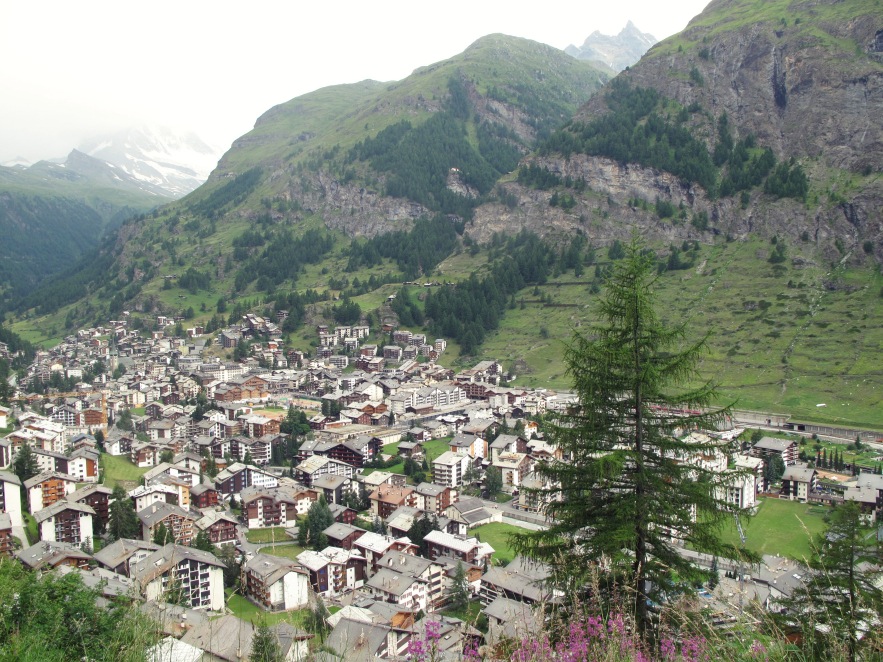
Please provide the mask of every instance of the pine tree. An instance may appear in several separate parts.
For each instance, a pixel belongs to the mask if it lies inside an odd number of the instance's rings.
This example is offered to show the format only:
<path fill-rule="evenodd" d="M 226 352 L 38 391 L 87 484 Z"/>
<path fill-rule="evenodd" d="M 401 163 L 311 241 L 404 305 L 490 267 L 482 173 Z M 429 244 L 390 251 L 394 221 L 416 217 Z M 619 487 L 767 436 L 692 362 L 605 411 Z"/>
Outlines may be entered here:
<path fill-rule="evenodd" d="M 465 609 L 468 604 L 470 595 L 468 582 L 466 576 L 465 569 L 462 562 L 458 560 L 454 576 L 449 595 L 453 609 L 458 610 Z"/>
<path fill-rule="evenodd" d="M 129 538 L 136 539 L 141 537 L 142 528 L 131 500 L 121 486 L 115 486 L 112 495 L 112 501 L 109 506 L 109 519 L 107 533 L 111 541 L 123 538 Z"/>
<path fill-rule="evenodd" d="M 685 326 L 668 327 L 660 321 L 654 309 L 655 260 L 634 238 L 615 268 L 597 308 L 601 322 L 584 335 L 575 334 L 564 356 L 580 402 L 564 413 L 556 414 L 547 433 L 565 452 L 565 460 L 539 462 L 536 470 L 550 486 L 530 490 L 545 504 L 554 522 L 547 530 L 513 535 L 516 551 L 549 564 L 560 581 L 582 588 L 581 572 L 605 558 L 610 580 L 625 584 L 640 636 L 652 640 L 654 622 L 649 606 L 688 589 L 689 579 L 705 579 L 676 550 L 675 541 L 711 554 L 737 558 L 740 550 L 719 541 L 718 528 L 732 517 L 730 505 L 722 501 L 721 476 L 681 459 L 700 453 L 728 452 L 726 442 L 714 439 L 698 442 L 675 439 L 675 429 L 711 428 L 725 412 L 721 410 L 702 413 L 716 393 L 709 383 L 677 392 L 684 383 L 696 377 L 696 365 L 705 347 L 704 338 L 681 350 Z M 683 416 L 673 409 L 697 412 Z"/>
<path fill-rule="evenodd" d="M 282 662 L 284 659 L 279 641 L 273 630 L 269 627 L 264 619 L 261 619 L 255 630 L 251 651 L 249 658 L 252 662 Z"/>

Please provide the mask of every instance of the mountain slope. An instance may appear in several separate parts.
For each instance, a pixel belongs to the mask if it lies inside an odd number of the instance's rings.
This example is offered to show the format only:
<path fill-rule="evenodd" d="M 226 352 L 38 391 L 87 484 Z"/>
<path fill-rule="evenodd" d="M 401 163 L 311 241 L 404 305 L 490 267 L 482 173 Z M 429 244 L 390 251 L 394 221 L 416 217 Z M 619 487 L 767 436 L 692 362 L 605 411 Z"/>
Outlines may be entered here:
<path fill-rule="evenodd" d="M 4 238 L 0 245 L 0 305 L 19 300 L 46 278 L 71 266 L 87 251 L 97 246 L 99 238 L 107 227 L 116 227 L 124 220 L 167 201 L 169 197 L 144 192 L 138 183 L 114 166 L 74 150 L 63 163 L 40 162 L 28 168 L 0 168 L 0 233 Z"/>

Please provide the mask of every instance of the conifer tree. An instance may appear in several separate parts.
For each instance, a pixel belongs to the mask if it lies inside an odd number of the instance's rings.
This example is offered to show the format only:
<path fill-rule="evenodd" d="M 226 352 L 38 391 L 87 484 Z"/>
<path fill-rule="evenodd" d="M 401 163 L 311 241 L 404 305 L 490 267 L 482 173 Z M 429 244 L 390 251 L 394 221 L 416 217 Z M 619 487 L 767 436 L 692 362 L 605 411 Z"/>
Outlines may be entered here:
<path fill-rule="evenodd" d="M 641 638 L 653 639 L 654 623 L 651 605 L 688 588 L 688 579 L 704 579 L 676 550 L 677 543 L 729 558 L 737 558 L 740 550 L 719 541 L 718 526 L 732 518 L 731 506 L 723 501 L 722 476 L 686 460 L 696 454 L 730 451 L 726 442 L 711 438 L 704 442 L 675 438 L 676 429 L 711 428 L 726 411 L 703 411 L 716 394 L 709 382 L 687 388 L 683 385 L 696 379 L 696 366 L 706 344 L 703 338 L 681 349 L 686 334 L 684 326 L 671 327 L 662 323 L 655 312 L 653 288 L 656 273 L 654 257 L 633 239 L 616 265 L 598 306 L 599 322 L 586 334 L 575 334 L 564 356 L 580 402 L 554 417 L 548 434 L 564 451 L 564 461 L 551 460 L 538 463 L 536 470 L 549 486 L 531 490 L 554 519 L 549 529 L 513 536 L 517 552 L 548 563 L 559 580 L 568 581 L 603 560 L 610 579 L 628 587 L 628 598 Z"/>
<path fill-rule="evenodd" d="M 254 662 L 282 662 L 284 658 L 282 652 L 279 642 L 273 630 L 269 627 L 264 619 L 261 619 L 255 629 L 250 656 L 248 658 Z"/>

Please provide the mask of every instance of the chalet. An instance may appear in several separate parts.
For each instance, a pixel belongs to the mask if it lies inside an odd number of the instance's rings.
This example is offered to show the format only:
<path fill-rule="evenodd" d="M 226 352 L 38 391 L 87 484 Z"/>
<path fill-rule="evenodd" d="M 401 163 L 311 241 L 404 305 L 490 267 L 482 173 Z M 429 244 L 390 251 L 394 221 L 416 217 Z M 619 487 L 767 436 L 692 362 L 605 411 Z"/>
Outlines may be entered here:
<path fill-rule="evenodd" d="M 351 550 L 356 540 L 362 536 L 366 531 L 358 527 L 343 523 L 336 522 L 326 528 L 323 532 L 328 539 L 329 545 L 347 550 Z"/>
<path fill-rule="evenodd" d="M 213 508 L 219 504 L 219 491 L 212 485 L 204 483 L 200 483 L 191 489 L 191 505 L 196 508 L 201 509 Z"/>
<path fill-rule="evenodd" d="M 502 522 L 502 511 L 498 510 L 490 510 L 485 507 L 485 502 L 477 498 L 465 498 L 457 501 L 448 506 L 444 513 L 451 520 L 462 523 L 467 529 L 493 522 Z"/>
<path fill-rule="evenodd" d="M 80 545 L 71 543 L 42 541 L 32 546 L 18 551 L 14 556 L 27 568 L 33 570 L 51 569 L 63 566 L 70 566 L 88 569 L 92 556 L 81 549 Z"/>
<path fill-rule="evenodd" d="M 299 514 L 306 512 L 315 500 L 315 492 L 299 490 L 286 486 L 264 489 L 256 488 L 248 488 L 241 493 L 243 511 L 249 528 L 285 527 L 295 524 Z"/>
<path fill-rule="evenodd" d="M 80 545 L 91 545 L 93 534 L 93 519 L 95 512 L 90 506 L 82 504 L 60 501 L 33 513 L 38 526 L 41 541 L 64 542 Z"/>
<path fill-rule="evenodd" d="M 0 557 L 11 557 L 15 550 L 12 521 L 10 515 L 4 512 L 0 512 Z"/>
<path fill-rule="evenodd" d="M 189 468 L 183 464 L 160 463 L 146 472 L 143 476 L 144 485 L 150 485 L 164 482 L 165 477 L 177 478 L 181 480 L 191 487 L 199 484 L 200 480 L 200 471 L 198 468 L 194 469 Z"/>
<path fill-rule="evenodd" d="M 142 560 L 160 548 L 160 546 L 150 541 L 127 539 L 123 538 L 115 541 L 94 554 L 94 559 L 100 566 L 118 574 L 129 577 L 131 566 Z"/>
<path fill-rule="evenodd" d="M 501 471 L 503 486 L 503 491 L 510 493 L 517 491 L 524 477 L 532 470 L 533 462 L 529 456 L 524 453 L 518 453 L 504 452 L 499 454 L 492 465 Z"/>
<path fill-rule="evenodd" d="M 313 479 L 312 484 L 313 489 L 323 494 L 327 503 L 332 504 L 341 504 L 345 495 L 356 492 L 356 483 L 350 478 L 344 476 L 327 474 Z"/>
<path fill-rule="evenodd" d="M 438 515 L 443 514 L 446 508 L 451 505 L 453 499 L 455 498 L 456 492 L 449 486 L 432 483 L 423 482 L 415 487 L 415 491 L 417 500 L 416 507 L 424 511 Z"/>
<path fill-rule="evenodd" d="M 490 567 L 481 578 L 480 598 L 483 605 L 488 606 L 496 599 L 502 597 L 524 604 L 546 604 L 559 598 L 557 592 L 548 587 L 548 581 L 551 576 L 551 571 L 545 564 L 530 560 L 522 556 L 516 556 L 505 568 L 497 567 Z"/>
<path fill-rule="evenodd" d="M 417 496 L 415 491 L 412 487 L 383 484 L 376 490 L 370 494 L 371 511 L 374 516 L 385 520 L 394 511 L 401 506 L 408 506 L 415 507 L 417 503 Z"/>
<path fill-rule="evenodd" d="M 494 550 L 489 544 L 480 542 L 475 538 L 470 538 L 449 534 L 445 532 L 433 530 L 423 538 L 428 546 L 430 559 L 434 560 L 442 556 L 450 556 L 460 560 L 465 563 L 480 565 L 486 561 L 490 563 Z"/>
<path fill-rule="evenodd" d="M 178 504 L 178 492 L 176 488 L 172 486 L 159 483 L 151 485 L 142 485 L 128 492 L 128 496 L 133 502 L 134 508 L 136 512 L 140 511 L 156 503 L 165 503 Z"/>
<path fill-rule="evenodd" d="M 815 489 L 817 473 L 815 469 L 806 465 L 795 464 L 786 468 L 782 478 L 781 496 L 794 500 L 806 501 Z"/>
<path fill-rule="evenodd" d="M 353 478 L 356 472 L 356 468 L 352 465 L 332 459 L 328 457 L 313 455 L 297 465 L 294 470 L 295 476 L 295 480 L 307 486 L 311 486 L 314 479 L 324 475 L 338 475 Z"/>
<path fill-rule="evenodd" d="M 358 549 L 346 550 L 335 547 L 327 547 L 320 552 L 309 550 L 303 552 L 297 556 L 298 563 L 308 571 L 311 586 L 315 593 L 326 598 L 337 596 L 347 590 L 358 588 L 364 585 L 366 574 L 366 560 Z"/>
<path fill-rule="evenodd" d="M 11 519 L 11 526 L 16 527 L 24 527 L 23 514 L 21 500 L 21 483 L 19 478 L 15 474 L 4 471 L 0 471 L 0 513 L 6 513 Z"/>
<path fill-rule="evenodd" d="M 487 442 L 482 438 L 478 436 L 469 434 L 457 434 L 449 441 L 449 448 L 451 452 L 455 453 L 468 455 L 471 459 L 487 457 Z"/>
<path fill-rule="evenodd" d="M 212 554 L 201 550 L 169 543 L 139 562 L 132 565 L 131 578 L 135 580 L 142 594 L 146 599 L 180 604 L 184 603 L 191 608 L 218 611 L 224 607 L 223 563 Z"/>
<path fill-rule="evenodd" d="M 276 556 L 258 553 L 243 564 L 241 586 L 243 595 L 262 608 L 269 611 L 286 611 L 303 607 L 309 603 L 309 574 L 299 563 Z"/>
<path fill-rule="evenodd" d="M 782 459 L 786 467 L 793 465 L 797 462 L 798 450 L 798 443 L 793 440 L 774 438 L 768 437 L 764 437 L 751 448 L 751 455 L 755 457 L 759 457 L 767 461 L 774 455 L 779 455 Z"/>
<path fill-rule="evenodd" d="M 863 472 L 858 475 L 855 485 L 847 488 L 844 494 L 844 499 L 857 502 L 860 506 L 863 512 L 872 519 L 876 518 L 879 523 L 883 509 L 883 476 L 869 473 Z"/>
<path fill-rule="evenodd" d="M 277 477 L 252 465 L 246 465 L 239 463 L 234 463 L 215 476 L 215 488 L 225 498 L 240 492 L 247 487 L 272 488 L 279 486 L 279 481 Z"/>
<path fill-rule="evenodd" d="M 51 471 L 45 471 L 24 482 L 27 493 L 31 514 L 65 499 L 70 494 L 76 490 L 77 481 L 76 477 Z"/>
<path fill-rule="evenodd" d="M 153 540 L 157 530 L 163 524 L 170 538 L 180 545 L 189 545 L 194 537 L 193 527 L 196 519 L 191 513 L 176 505 L 165 503 L 155 503 L 139 511 L 137 515 L 142 525 L 142 539 L 147 540 Z"/>
<path fill-rule="evenodd" d="M 223 512 L 211 510 L 195 521 L 194 524 L 197 532 L 206 532 L 212 544 L 219 546 L 236 543 L 236 530 L 238 523 L 234 517 Z"/>
<path fill-rule="evenodd" d="M 516 435 L 504 434 L 499 434 L 490 445 L 491 461 L 494 462 L 501 453 L 528 453 L 528 442 L 524 437 Z"/>
<path fill-rule="evenodd" d="M 87 485 L 67 495 L 66 499 L 71 502 L 78 503 L 90 506 L 95 512 L 95 519 L 101 524 L 95 527 L 102 532 L 109 521 L 109 505 L 113 491 L 108 487 L 104 485 Z"/>
<path fill-rule="evenodd" d="M 530 604 L 500 596 L 495 599 L 482 610 L 488 621 L 487 643 L 491 646 L 496 646 L 505 641 L 519 641 L 528 640 L 536 636 L 544 630 L 543 609 Z"/>
<path fill-rule="evenodd" d="M 416 611 L 421 610 L 426 610 L 428 602 L 428 582 L 407 572 L 398 572 L 391 568 L 381 566 L 377 571 L 365 584 L 365 591 L 376 598 L 396 605 L 403 609 Z"/>
<path fill-rule="evenodd" d="M 463 478 L 471 463 L 470 455 L 463 453 L 458 453 L 447 451 L 433 461 L 432 465 L 433 477 L 433 483 L 452 488 L 457 488 L 463 484 Z"/>

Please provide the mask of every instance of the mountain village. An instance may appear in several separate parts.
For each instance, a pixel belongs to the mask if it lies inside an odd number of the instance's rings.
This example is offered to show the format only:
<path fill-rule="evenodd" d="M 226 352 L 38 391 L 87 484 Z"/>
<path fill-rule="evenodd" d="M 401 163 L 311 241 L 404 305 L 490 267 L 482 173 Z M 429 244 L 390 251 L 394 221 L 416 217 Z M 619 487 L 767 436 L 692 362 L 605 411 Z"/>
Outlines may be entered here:
<path fill-rule="evenodd" d="M 478 531 L 532 529 L 547 525 L 543 501 L 532 489 L 545 487 L 532 470 L 536 462 L 567 459 L 543 431 L 544 414 L 564 410 L 575 401 L 570 393 L 510 386 L 499 362 L 484 361 L 457 373 L 441 365 L 447 343 L 389 325 L 376 332 L 367 326 L 316 326 L 316 355 L 285 350 L 276 322 L 250 314 L 212 339 L 196 326 L 184 338 L 167 335 L 177 321 L 160 317 L 153 332 L 133 331 L 126 316 L 101 327 L 80 330 L 51 351 L 39 351 L 27 377 L 40 394 L 20 392 L 16 408 L 0 408 L 0 428 L 10 429 L 0 442 L 0 551 L 39 571 L 77 572 L 109 597 L 131 599 L 161 621 L 166 636 L 149 658 L 238 660 L 250 647 L 256 628 L 230 605 L 243 598 L 264 613 L 331 608 L 324 650 L 336 651 L 333 659 L 403 659 L 412 643 L 430 632 L 442 651 L 459 660 L 466 646 L 494 647 L 504 639 L 522 637 L 542 626 L 541 606 L 562 598 L 549 580 L 549 568 L 494 548 Z M 798 461 L 798 442 L 766 436 L 751 444 L 737 441 L 743 430 L 730 424 L 715 430 L 681 429 L 682 436 L 699 440 L 706 434 L 730 442 L 731 454 L 695 454 L 679 458 L 725 476 L 721 496 L 737 508 L 753 508 L 759 495 L 823 503 L 857 500 L 870 519 L 876 517 L 883 493 L 883 476 L 871 473 L 839 477 Z M 774 554 L 752 569 L 682 549 L 698 565 L 727 573 L 703 593 L 723 627 L 749 602 L 771 609 L 800 582 L 796 562 Z M 317 647 L 316 632 L 281 622 L 272 626 L 287 660 L 300 660 Z M 114 487 L 123 487 L 137 519 L 136 535 L 113 539 Z M 22 449 L 33 456 L 34 475 L 22 482 L 11 470 Z M 246 346 L 248 354 L 238 361 L 222 360 L 217 353 Z M 781 487 L 770 484 L 768 464 L 782 464 Z M 308 527 L 321 511 L 327 518 L 319 535 Z M 130 470 L 122 480 L 112 465 Z M 60 393 L 50 383 L 72 386 Z"/>

